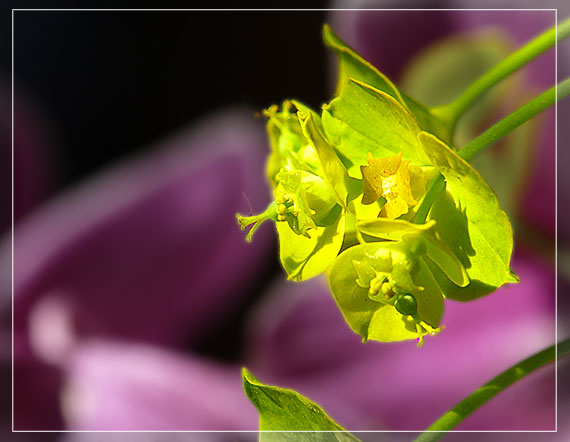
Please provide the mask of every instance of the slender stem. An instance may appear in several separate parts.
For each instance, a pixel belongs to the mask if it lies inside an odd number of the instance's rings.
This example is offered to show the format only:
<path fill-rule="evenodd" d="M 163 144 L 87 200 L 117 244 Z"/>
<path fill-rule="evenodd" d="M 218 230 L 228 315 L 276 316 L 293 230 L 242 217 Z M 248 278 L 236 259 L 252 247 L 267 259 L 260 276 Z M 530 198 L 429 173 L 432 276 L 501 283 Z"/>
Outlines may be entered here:
<path fill-rule="evenodd" d="M 556 345 L 551 346 L 518 363 L 500 374 L 461 401 L 437 420 L 423 433 L 414 442 L 435 442 L 440 440 L 446 433 L 454 428 L 469 415 L 506 388 L 527 375 L 555 360 L 557 355 L 559 358 L 570 354 L 570 338 L 559 343 L 556 350 Z"/>
<path fill-rule="evenodd" d="M 459 151 L 459 155 L 467 161 L 471 161 L 475 155 L 506 135 L 554 103 L 557 99 L 559 100 L 570 94 L 570 77 L 562 82 L 531 100 L 511 114 L 504 118 L 467 144 Z"/>
<path fill-rule="evenodd" d="M 458 119 L 463 113 L 480 95 L 505 78 L 547 50 L 554 45 L 556 41 L 560 41 L 570 35 L 570 18 L 568 18 L 556 26 L 553 27 L 537 37 L 510 55 L 492 68 L 480 77 L 466 89 L 464 93 L 451 103 L 437 108 L 432 109 L 432 113 L 447 123 L 451 129 L 453 128 Z"/>

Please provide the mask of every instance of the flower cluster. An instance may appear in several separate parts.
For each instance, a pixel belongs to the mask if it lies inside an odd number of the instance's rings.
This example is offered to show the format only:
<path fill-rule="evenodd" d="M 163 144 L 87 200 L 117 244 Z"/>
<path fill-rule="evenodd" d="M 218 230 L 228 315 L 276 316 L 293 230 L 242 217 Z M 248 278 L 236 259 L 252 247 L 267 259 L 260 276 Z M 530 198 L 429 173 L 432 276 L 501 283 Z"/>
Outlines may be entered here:
<path fill-rule="evenodd" d="M 264 220 L 275 220 L 280 244 L 280 260 L 290 280 L 302 281 L 327 271 L 331 291 L 349 326 L 365 340 L 392 341 L 415 339 L 422 345 L 424 335 L 439 333 L 445 298 L 467 301 L 489 294 L 505 283 L 519 281 L 509 267 L 512 250 L 512 228 L 493 191 L 480 175 L 452 147 L 452 130 L 431 109 L 401 93 L 389 79 L 347 46 L 325 25 L 324 41 L 339 57 L 339 79 L 335 97 L 318 113 L 296 100 L 285 101 L 280 108 L 275 105 L 265 111 L 271 151 L 267 164 L 267 177 L 273 189 L 274 200 L 263 213 L 253 216 L 236 215 L 241 229 L 253 225 L 247 236 L 247 241 Z M 446 183 L 441 190 L 437 185 L 443 178 Z"/>

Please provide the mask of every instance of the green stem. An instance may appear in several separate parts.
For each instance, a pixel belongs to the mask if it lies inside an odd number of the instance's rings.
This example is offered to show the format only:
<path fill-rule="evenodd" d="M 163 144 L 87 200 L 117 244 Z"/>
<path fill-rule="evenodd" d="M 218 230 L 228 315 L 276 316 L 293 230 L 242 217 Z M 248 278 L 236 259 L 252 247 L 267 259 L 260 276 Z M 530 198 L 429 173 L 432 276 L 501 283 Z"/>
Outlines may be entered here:
<path fill-rule="evenodd" d="M 459 155 L 467 161 L 471 161 L 475 155 L 506 135 L 533 117 L 559 100 L 570 94 L 570 77 L 562 82 L 531 100 L 511 114 L 504 118 L 467 144 L 459 151 Z"/>
<path fill-rule="evenodd" d="M 469 415 L 506 388 L 527 375 L 559 358 L 570 354 L 570 338 L 555 345 L 549 347 L 516 364 L 500 374 L 468 396 L 443 415 L 415 440 L 415 442 L 435 442 L 440 440 L 446 433 L 454 428 Z"/>
<path fill-rule="evenodd" d="M 537 37 L 510 55 L 492 68 L 480 77 L 466 89 L 464 93 L 451 103 L 437 108 L 432 109 L 432 113 L 447 123 L 450 129 L 454 127 L 458 119 L 463 113 L 480 95 L 505 78 L 547 50 L 554 45 L 556 41 L 560 41 L 570 35 L 570 18 L 567 19 Z"/>
<path fill-rule="evenodd" d="M 559 343 L 545 349 L 518 363 L 500 374 L 465 398 L 448 411 L 437 420 L 423 433 L 414 442 L 435 442 L 440 440 L 446 433 L 454 428 L 473 412 L 509 386 L 529 374 L 555 360 L 556 356 L 561 357 L 570 354 L 570 338 Z"/>

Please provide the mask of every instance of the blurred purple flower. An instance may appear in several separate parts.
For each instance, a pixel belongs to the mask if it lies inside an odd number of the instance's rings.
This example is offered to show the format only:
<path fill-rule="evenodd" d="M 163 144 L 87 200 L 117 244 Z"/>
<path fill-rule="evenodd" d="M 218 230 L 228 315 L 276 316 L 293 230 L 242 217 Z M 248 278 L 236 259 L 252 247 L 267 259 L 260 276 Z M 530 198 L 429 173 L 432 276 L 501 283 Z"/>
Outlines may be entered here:
<path fill-rule="evenodd" d="M 244 397 L 239 366 L 228 366 L 141 344 L 136 345 L 110 341 L 105 342 L 91 341 L 81 345 L 73 355 L 66 368 L 69 373 L 63 396 L 63 405 L 71 429 L 88 430 L 127 430 L 156 429 L 177 431 L 192 429 L 225 431 L 232 430 L 254 430 L 257 422 L 257 413 Z"/>
<path fill-rule="evenodd" d="M 197 340 L 216 330 L 262 274 L 271 236 L 266 228 L 258 234 L 255 247 L 246 244 L 233 215 L 247 207 L 241 192 L 246 194 L 255 211 L 262 208 L 269 198 L 264 178 L 265 137 L 261 127 L 243 114 L 233 113 L 207 122 L 196 131 L 178 136 L 150 155 L 106 173 L 54 201 L 16 227 L 14 243 L 15 427 L 23 429 L 55 429 L 62 423 L 44 417 L 56 412 L 55 402 L 44 404 L 29 394 L 45 387 L 47 397 L 55 398 L 63 381 L 59 366 L 67 364 L 67 357 L 88 337 L 141 341 L 169 346 L 196 345 Z M 8 263 L 10 248 L 7 242 L 3 248 L 3 262 Z M 10 290 L 7 277 L 2 288 L 7 297 Z M 51 372 L 53 379 L 44 379 Z"/>

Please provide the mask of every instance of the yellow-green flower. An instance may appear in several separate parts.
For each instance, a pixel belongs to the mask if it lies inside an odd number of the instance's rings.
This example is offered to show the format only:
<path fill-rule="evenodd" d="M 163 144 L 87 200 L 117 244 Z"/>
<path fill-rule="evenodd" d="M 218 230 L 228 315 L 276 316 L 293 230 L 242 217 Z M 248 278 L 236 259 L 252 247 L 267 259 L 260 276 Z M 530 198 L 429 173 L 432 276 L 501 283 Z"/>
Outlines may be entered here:
<path fill-rule="evenodd" d="M 372 204 L 382 196 L 386 202 L 379 216 L 394 219 L 409 212 L 410 207 L 415 206 L 423 195 L 425 191 L 426 178 L 421 168 L 410 164 L 409 160 L 402 160 L 403 152 L 386 158 L 375 159 L 369 152 L 367 157 L 368 165 L 361 166 L 363 189 L 362 204 Z"/>

